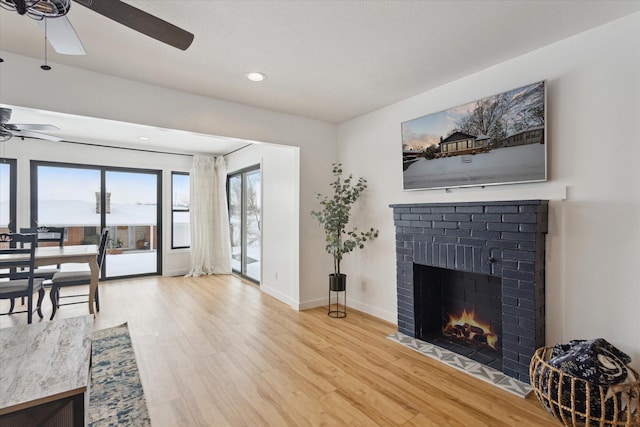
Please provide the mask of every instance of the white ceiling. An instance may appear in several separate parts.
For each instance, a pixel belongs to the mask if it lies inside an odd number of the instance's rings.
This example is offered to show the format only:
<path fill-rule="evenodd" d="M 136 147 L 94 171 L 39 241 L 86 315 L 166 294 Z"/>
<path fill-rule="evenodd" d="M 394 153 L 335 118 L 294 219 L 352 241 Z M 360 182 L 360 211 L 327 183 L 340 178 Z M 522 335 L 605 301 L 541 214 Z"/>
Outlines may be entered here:
<path fill-rule="evenodd" d="M 640 10 L 640 0 L 608 1 L 576 0 L 374 1 L 290 1 L 126 0 L 131 4 L 193 33 L 195 38 L 191 48 L 183 51 L 167 46 L 116 23 L 75 3 L 68 16 L 84 44 L 87 56 L 62 56 L 49 49 L 49 61 L 191 93 L 334 123 L 340 123 L 573 35 Z M 28 18 L 0 8 L 0 50 L 37 58 L 43 58 L 44 40 L 39 26 Z M 250 82 L 243 76 L 251 70 L 267 74 L 267 79 L 261 83 Z M 66 123 L 63 131 L 73 133 L 72 123 Z"/>
<path fill-rule="evenodd" d="M 0 107 L 11 108 L 12 114 L 9 123 L 14 124 L 53 124 L 61 131 L 41 131 L 48 135 L 62 138 L 64 141 L 96 145 L 106 145 L 115 147 L 130 148 L 160 152 L 191 154 L 197 153 L 218 155 L 229 153 L 255 142 L 226 137 L 221 137 L 177 130 L 154 127 L 137 124 L 87 117 L 20 107 L 0 103 Z M 178 147 L 176 141 L 181 141 Z"/>

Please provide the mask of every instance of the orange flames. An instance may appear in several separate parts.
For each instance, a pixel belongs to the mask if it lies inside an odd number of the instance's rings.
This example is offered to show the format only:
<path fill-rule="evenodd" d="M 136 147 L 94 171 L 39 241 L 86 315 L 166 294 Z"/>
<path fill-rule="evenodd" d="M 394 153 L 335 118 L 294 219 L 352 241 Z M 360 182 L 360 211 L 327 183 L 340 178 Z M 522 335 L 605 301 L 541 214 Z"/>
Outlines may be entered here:
<path fill-rule="evenodd" d="M 483 323 L 475 318 L 475 310 L 468 312 L 465 308 L 461 315 L 457 317 L 449 313 L 449 323 L 443 327 L 443 333 L 480 344 L 485 344 L 497 350 L 496 346 L 498 338 L 496 334 L 492 332 L 490 325 Z"/>

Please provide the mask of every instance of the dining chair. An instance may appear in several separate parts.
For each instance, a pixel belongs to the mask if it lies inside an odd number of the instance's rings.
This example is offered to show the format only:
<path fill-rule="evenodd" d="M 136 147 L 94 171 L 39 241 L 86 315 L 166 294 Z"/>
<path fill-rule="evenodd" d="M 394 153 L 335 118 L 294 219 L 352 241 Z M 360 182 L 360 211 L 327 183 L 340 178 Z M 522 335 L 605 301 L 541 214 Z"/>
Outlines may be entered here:
<path fill-rule="evenodd" d="M 51 282 L 50 299 L 52 303 L 52 314 L 49 320 L 53 320 L 58 308 L 61 306 L 83 303 L 88 301 L 77 301 L 61 304 L 59 298 L 74 298 L 84 296 L 89 296 L 89 294 L 76 294 L 60 296 L 60 289 L 64 287 L 86 285 L 90 285 L 91 281 L 91 271 L 81 270 L 83 271 L 62 271 L 54 274 Z M 101 233 L 99 248 L 97 257 L 97 261 L 99 272 L 101 272 L 103 263 L 106 253 L 106 248 L 108 240 L 109 228 L 104 228 Z M 97 286 L 95 290 L 94 298 L 96 306 L 96 310 L 100 311 L 99 300 L 99 287 Z"/>
<path fill-rule="evenodd" d="M 33 294 L 38 291 L 37 310 L 39 317 L 43 318 L 41 308 L 45 293 L 43 285 L 43 278 L 34 278 L 34 265 L 36 245 L 36 234 L 0 233 L 0 299 L 11 299 L 10 311 L 1 314 L 9 314 L 28 313 L 28 324 L 32 323 L 33 307 Z M 14 312 L 14 298 L 27 297 L 27 310 Z"/>
<path fill-rule="evenodd" d="M 56 246 L 63 247 L 64 241 L 65 227 L 53 227 L 40 226 L 36 227 L 20 228 L 20 234 L 36 234 L 36 246 Z M 51 279 L 55 273 L 60 272 L 60 265 L 55 266 L 45 266 L 36 268 L 34 273 L 36 278 Z"/>

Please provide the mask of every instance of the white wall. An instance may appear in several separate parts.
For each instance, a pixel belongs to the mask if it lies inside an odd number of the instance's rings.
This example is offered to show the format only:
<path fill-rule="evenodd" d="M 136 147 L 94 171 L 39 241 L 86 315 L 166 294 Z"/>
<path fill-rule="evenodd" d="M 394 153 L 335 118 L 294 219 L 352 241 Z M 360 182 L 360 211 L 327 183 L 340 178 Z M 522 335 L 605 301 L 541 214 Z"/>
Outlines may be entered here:
<path fill-rule="evenodd" d="M 125 150 L 66 143 L 59 143 L 26 138 L 25 140 L 14 138 L 8 141 L 0 143 L 0 157 L 13 158 L 17 159 L 17 169 L 18 173 L 17 184 L 17 229 L 30 226 L 30 160 L 83 164 L 161 170 L 163 191 L 162 196 L 164 201 L 171 201 L 171 171 L 189 171 L 192 161 L 192 157 L 188 156 L 164 154 Z M 171 250 L 171 203 L 164 203 L 163 218 L 164 229 L 163 236 L 163 275 L 178 275 L 187 273 L 189 262 L 189 251 L 183 249 Z"/>
<path fill-rule="evenodd" d="M 299 224 L 300 229 L 299 284 L 298 295 L 289 295 L 300 308 L 321 304 L 326 298 L 327 276 L 331 261 L 324 252 L 324 236 L 308 213 L 316 207 L 315 194 L 325 190 L 325 184 L 331 179 L 330 164 L 336 160 L 337 127 L 333 124 L 180 92 L 56 64 L 47 73 L 40 70 L 40 59 L 29 58 L 5 52 L 0 52 L 5 61 L 0 68 L 0 103 L 181 130 L 300 147 L 300 201 Z"/>
<path fill-rule="evenodd" d="M 396 321 L 394 228 L 389 204 L 400 203 L 523 199 L 550 199 L 550 229 L 547 239 L 546 314 L 548 344 L 574 339 L 603 337 L 631 355 L 635 366 L 640 366 L 640 317 L 638 307 L 640 299 L 640 90 L 640 14 L 636 14 L 530 53 L 345 123 L 339 126 L 339 159 L 351 173 L 368 179 L 370 185 L 362 205 L 358 222 L 362 227 L 375 226 L 381 229 L 381 237 L 362 251 L 348 256 L 344 268 L 349 276 L 351 305 L 392 322 Z M 400 124 L 405 121 L 540 80 L 548 80 L 548 144 L 549 182 L 465 189 L 403 192 Z"/>
<path fill-rule="evenodd" d="M 280 146 L 269 144 L 254 144 L 225 157 L 229 174 L 254 165 L 260 165 L 262 196 L 262 207 L 261 230 L 262 234 L 261 257 L 261 290 L 298 309 L 299 295 L 299 170 L 299 148 Z"/>

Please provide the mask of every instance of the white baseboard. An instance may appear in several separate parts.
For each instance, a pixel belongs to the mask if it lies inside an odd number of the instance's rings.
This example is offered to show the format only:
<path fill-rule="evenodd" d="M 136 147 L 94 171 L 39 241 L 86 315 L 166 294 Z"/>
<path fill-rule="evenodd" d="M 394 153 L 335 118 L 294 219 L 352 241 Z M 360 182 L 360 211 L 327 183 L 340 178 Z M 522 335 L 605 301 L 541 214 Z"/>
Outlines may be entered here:
<path fill-rule="evenodd" d="M 351 301 L 347 300 L 347 308 L 352 307 L 357 310 L 366 313 L 370 315 L 381 319 L 393 324 L 397 324 L 397 313 L 379 309 L 366 304 L 355 301 Z"/>
<path fill-rule="evenodd" d="M 328 302 L 328 298 L 320 298 L 322 299 L 318 299 L 299 303 L 298 306 L 298 310 L 302 311 L 305 310 L 311 309 L 323 306 L 327 306 Z"/>
<path fill-rule="evenodd" d="M 381 319 L 394 324 L 397 324 L 397 313 L 378 309 L 369 305 L 348 299 L 347 302 L 347 312 L 350 306 L 351 307 L 359 311 Z M 299 310 L 306 310 L 319 307 L 326 306 L 328 305 L 328 298 L 322 298 L 303 302 L 299 304 Z"/>
<path fill-rule="evenodd" d="M 279 291 L 264 284 L 260 284 L 260 290 L 265 293 L 290 306 L 299 311 L 298 304 L 294 300 Z"/>
<path fill-rule="evenodd" d="M 168 270 L 164 271 L 162 275 L 165 276 L 172 277 L 181 276 L 185 276 L 188 272 L 190 270 L 186 269 L 177 269 L 175 270 Z"/>

